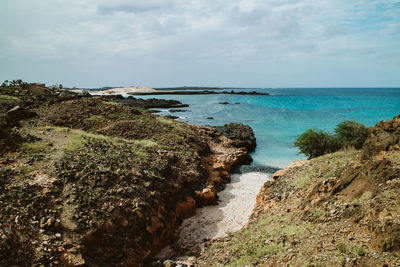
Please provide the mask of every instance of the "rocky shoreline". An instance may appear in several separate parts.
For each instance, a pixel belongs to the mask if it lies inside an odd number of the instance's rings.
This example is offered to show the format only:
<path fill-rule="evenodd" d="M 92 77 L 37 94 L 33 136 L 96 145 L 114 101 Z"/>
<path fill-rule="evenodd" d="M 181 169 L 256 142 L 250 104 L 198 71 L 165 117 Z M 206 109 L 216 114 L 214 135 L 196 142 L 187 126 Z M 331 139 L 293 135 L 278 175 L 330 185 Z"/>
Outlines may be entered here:
<path fill-rule="evenodd" d="M 247 227 L 224 238 L 210 241 L 206 248 L 196 260 L 196 266 L 213 266 L 218 265 L 247 266 L 400 266 L 400 216 L 398 197 L 400 193 L 400 114 L 391 120 L 379 122 L 368 130 L 369 136 L 361 150 L 348 149 L 309 160 L 292 162 L 285 170 L 277 171 L 269 181 L 264 184 L 257 197 L 257 201 Z"/>
<path fill-rule="evenodd" d="M 141 266 L 174 237 L 174 231 L 183 219 L 192 216 L 196 207 L 216 204 L 218 193 L 230 179 L 230 171 L 234 166 L 251 163 L 250 152 L 255 148 L 255 137 L 250 127 L 239 124 L 226 125 L 220 128 L 194 126 L 151 114 L 145 109 L 156 107 L 183 107 L 182 103 L 176 101 L 150 100 L 115 97 L 93 97 L 40 86 L 23 88 L 15 87 L 0 87 L 1 124 L 0 141 L 0 265 L 35 265 L 57 266 L 110 265 Z"/>
<path fill-rule="evenodd" d="M 250 92 L 244 91 L 212 91 L 208 90 L 196 91 L 183 91 L 185 90 L 179 91 L 180 90 L 174 91 L 167 91 L 159 90 L 155 92 L 131 92 L 127 94 L 130 95 L 211 95 L 211 94 L 215 95 L 219 94 L 234 95 L 269 95 L 269 93 L 262 93 L 254 91 Z"/>

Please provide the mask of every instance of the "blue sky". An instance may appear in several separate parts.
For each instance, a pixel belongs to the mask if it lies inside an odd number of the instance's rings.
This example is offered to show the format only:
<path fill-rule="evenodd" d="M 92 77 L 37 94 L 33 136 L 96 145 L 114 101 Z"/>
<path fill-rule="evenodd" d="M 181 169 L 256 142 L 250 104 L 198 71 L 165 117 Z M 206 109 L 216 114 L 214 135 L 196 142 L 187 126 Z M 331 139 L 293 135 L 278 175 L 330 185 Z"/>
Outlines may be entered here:
<path fill-rule="evenodd" d="M 142 85 L 155 87 L 188 85 L 209 86 L 278 87 L 293 87 L 400 86 L 400 1 L 388 0 L 303 0 L 203 0 L 193 1 L 173 0 L 169 1 L 153 0 L 132 1 L 124 0 L 31 0 L 15 0 L 0 2 L 0 80 L 20 78 L 29 81 L 43 81 L 49 84 L 61 83 L 67 86 L 88 87 Z"/>

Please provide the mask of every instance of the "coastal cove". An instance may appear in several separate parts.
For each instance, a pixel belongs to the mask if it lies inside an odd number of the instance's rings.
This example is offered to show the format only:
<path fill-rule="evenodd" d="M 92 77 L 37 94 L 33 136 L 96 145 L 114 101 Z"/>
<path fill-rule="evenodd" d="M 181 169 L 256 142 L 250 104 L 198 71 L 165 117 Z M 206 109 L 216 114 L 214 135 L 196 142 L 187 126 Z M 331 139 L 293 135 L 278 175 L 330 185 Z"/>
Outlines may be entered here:
<path fill-rule="evenodd" d="M 263 92 L 271 95 L 188 95 L 135 96 L 135 98 L 147 99 L 151 98 L 174 99 L 190 106 L 183 112 L 170 113 L 167 109 L 161 109 L 160 115 L 170 115 L 177 116 L 178 120 L 200 125 L 208 125 L 215 126 L 233 122 L 244 123 L 253 128 L 257 142 L 257 148 L 252 155 L 255 165 L 264 165 L 282 168 L 294 160 L 304 159 L 293 146 L 293 142 L 296 137 L 309 128 L 318 128 L 323 130 L 332 131 L 337 124 L 345 120 L 356 120 L 370 127 L 381 120 L 388 120 L 397 115 L 400 108 L 400 88 L 294 88 L 268 89 L 242 88 L 234 89 L 226 90 Z M 219 103 L 229 103 L 224 105 Z"/>
<path fill-rule="evenodd" d="M 284 170 L 277 168 L 296 158 L 284 153 L 284 142 L 272 142 L 274 135 L 288 139 L 309 124 L 332 129 L 331 122 L 342 117 L 367 123 L 378 116 L 374 113 L 387 115 L 398 110 L 398 89 L 374 90 L 362 96 L 329 94 L 324 96 L 299 91 L 295 94 L 265 95 L 229 95 L 191 96 L 187 100 L 152 99 L 117 96 L 92 96 L 85 92 L 79 94 L 39 84 L 1 85 L 0 178 L 1 226 L 0 265 L 28 265 L 33 263 L 74 266 L 111 264 L 117 266 L 174 266 L 181 263 L 191 266 L 208 266 L 213 262 L 254 262 L 288 262 L 304 252 L 308 260 L 318 245 L 302 246 L 301 240 L 310 237 L 325 237 L 324 231 L 332 226 L 332 245 L 338 236 L 343 239 L 343 226 L 362 227 L 353 232 L 361 238 L 352 239 L 350 248 L 333 245 L 321 251 L 321 257 L 336 263 L 349 260 L 360 263 L 368 261 L 365 249 L 383 251 L 398 249 L 395 233 L 400 232 L 400 223 L 396 220 L 400 172 L 398 167 L 400 147 L 400 118 L 378 123 L 371 130 L 362 150 L 347 149 L 312 160 L 296 161 Z M 370 254 L 378 262 L 388 259 L 390 263 L 396 262 L 396 254 Z M 336 249 L 343 253 L 353 253 L 347 259 L 336 253 Z M 153 257 L 168 244 L 167 253 Z M 202 126 L 201 122 L 212 122 L 219 126 Z M 362 225 L 358 225 L 358 214 L 357 209 L 363 217 Z M 277 209 L 275 217 L 268 214 L 271 208 Z M 337 202 L 337 192 L 344 198 Z M 368 227 L 370 219 L 378 222 Z M 178 120 L 171 119 L 172 115 L 179 115 Z M 301 256 L 294 261 L 305 262 Z M 386 228 L 386 221 L 394 226 Z M 197 119 L 197 124 L 187 123 Z M 161 117 L 154 109 L 161 110 Z M 322 222 L 318 214 L 324 215 Z M 233 248 L 221 250 L 225 246 Z"/>

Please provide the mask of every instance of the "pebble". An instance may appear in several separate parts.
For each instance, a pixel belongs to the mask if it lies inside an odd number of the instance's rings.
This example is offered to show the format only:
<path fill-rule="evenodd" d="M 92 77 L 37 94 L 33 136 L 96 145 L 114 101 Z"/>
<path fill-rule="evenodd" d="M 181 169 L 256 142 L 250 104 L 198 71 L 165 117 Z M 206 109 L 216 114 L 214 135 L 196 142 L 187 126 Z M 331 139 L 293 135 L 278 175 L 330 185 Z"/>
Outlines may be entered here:
<path fill-rule="evenodd" d="M 56 238 L 61 238 L 61 234 L 59 233 L 57 233 L 55 234 Z"/>

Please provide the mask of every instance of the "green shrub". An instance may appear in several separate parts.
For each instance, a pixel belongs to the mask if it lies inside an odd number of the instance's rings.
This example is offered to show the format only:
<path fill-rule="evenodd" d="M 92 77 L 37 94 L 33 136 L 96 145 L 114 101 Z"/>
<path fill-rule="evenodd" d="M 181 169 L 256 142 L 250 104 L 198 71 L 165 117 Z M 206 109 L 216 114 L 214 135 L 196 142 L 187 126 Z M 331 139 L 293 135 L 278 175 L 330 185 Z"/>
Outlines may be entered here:
<path fill-rule="evenodd" d="M 314 129 L 309 129 L 295 139 L 294 146 L 299 148 L 300 152 L 309 157 L 309 159 L 313 158 L 329 153 L 339 150 L 340 146 L 336 137 L 329 133 L 322 130 Z"/>
<path fill-rule="evenodd" d="M 341 145 L 341 147 L 353 147 L 357 149 L 361 149 L 368 135 L 368 131 L 366 126 L 363 124 L 359 123 L 356 121 L 343 121 L 336 126 L 335 131 L 337 135 L 338 141 Z"/>
<path fill-rule="evenodd" d="M 299 148 L 300 152 L 298 152 L 308 156 L 309 159 L 317 157 L 343 149 L 350 147 L 353 147 L 357 149 L 361 149 L 368 135 L 368 130 L 365 125 L 354 121 L 343 121 L 336 126 L 335 131 L 335 135 L 318 129 L 309 129 L 299 136 L 294 142 L 294 146 Z"/>

